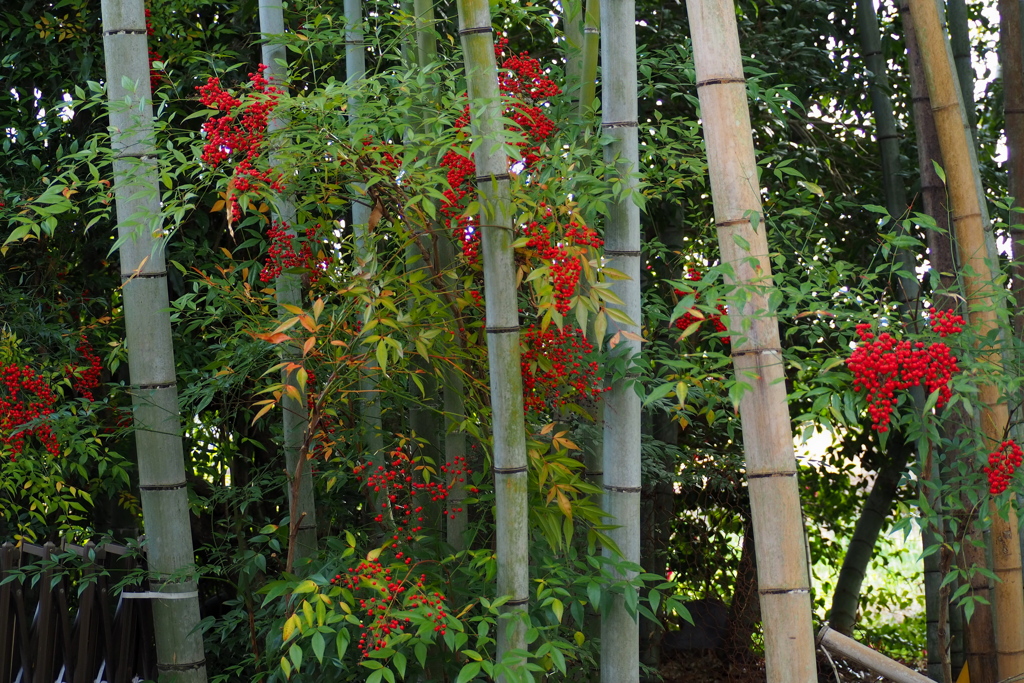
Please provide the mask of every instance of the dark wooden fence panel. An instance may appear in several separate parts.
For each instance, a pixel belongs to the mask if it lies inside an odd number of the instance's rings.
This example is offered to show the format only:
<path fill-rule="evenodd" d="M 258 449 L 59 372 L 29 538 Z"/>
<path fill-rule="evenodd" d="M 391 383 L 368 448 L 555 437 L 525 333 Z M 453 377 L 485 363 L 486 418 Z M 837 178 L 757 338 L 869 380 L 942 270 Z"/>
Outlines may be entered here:
<path fill-rule="evenodd" d="M 111 544 L 96 545 L 91 542 L 84 546 L 49 543 L 42 545 L 4 543 L 0 548 L 0 683 L 131 683 L 134 679 L 155 680 L 156 668 L 150 603 L 148 599 L 133 599 L 132 594 L 138 588 L 128 588 L 116 595 L 112 588 L 137 566 L 123 546 Z"/>

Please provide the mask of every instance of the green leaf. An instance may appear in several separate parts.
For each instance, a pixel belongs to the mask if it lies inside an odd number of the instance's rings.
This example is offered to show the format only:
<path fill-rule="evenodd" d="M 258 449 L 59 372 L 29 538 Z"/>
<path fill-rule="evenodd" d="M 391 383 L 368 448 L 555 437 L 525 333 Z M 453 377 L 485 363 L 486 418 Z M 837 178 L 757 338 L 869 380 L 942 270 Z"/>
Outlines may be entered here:
<path fill-rule="evenodd" d="M 311 638 L 311 646 L 318 661 L 322 663 L 325 646 L 325 641 L 322 634 L 317 630 Z"/>
<path fill-rule="evenodd" d="M 468 662 L 461 670 L 457 678 L 456 683 L 467 683 L 477 676 L 481 670 L 481 666 L 479 662 Z"/>
<path fill-rule="evenodd" d="M 337 632 L 336 639 L 336 648 L 339 660 L 343 659 L 347 651 L 350 640 L 349 631 L 343 628 Z"/>
<path fill-rule="evenodd" d="M 670 382 L 661 385 L 652 390 L 643 401 L 643 406 L 646 406 L 672 393 L 676 388 L 676 384 Z"/>
<path fill-rule="evenodd" d="M 405 676 L 407 665 L 407 658 L 402 652 L 396 652 L 392 661 L 400 677 L 405 678 Z"/>

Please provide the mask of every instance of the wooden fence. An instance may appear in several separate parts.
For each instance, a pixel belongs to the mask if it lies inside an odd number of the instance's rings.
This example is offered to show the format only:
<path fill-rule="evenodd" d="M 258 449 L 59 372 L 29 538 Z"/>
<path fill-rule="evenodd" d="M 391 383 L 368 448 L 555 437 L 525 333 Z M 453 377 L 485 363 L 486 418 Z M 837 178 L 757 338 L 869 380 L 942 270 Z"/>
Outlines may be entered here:
<path fill-rule="evenodd" d="M 112 588 L 137 566 L 123 546 L 110 544 L 96 545 L 91 542 L 84 546 L 48 543 L 43 546 L 5 543 L 0 549 L 0 683 L 126 683 L 156 679 L 155 653 L 150 604 L 148 599 L 132 599 L 130 591 L 142 589 L 131 587 L 115 595 Z"/>

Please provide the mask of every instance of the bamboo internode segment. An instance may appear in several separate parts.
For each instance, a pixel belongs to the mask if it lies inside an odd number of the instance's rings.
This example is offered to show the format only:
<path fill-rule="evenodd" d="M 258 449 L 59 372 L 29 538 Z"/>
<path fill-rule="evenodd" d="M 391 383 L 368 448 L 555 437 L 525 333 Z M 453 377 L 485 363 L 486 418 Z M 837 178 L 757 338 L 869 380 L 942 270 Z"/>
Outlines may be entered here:
<path fill-rule="evenodd" d="M 739 403 L 755 540 L 771 539 L 772 543 L 756 543 L 758 574 L 765 643 L 767 680 L 771 683 L 811 683 L 817 680 L 806 551 L 784 379 L 778 325 L 768 303 L 773 287 L 748 110 L 734 6 L 731 0 L 687 0 L 714 210 L 726 281 L 736 287 L 727 298 L 735 377 L 749 386 Z"/>
<path fill-rule="evenodd" d="M 605 162 L 613 166 L 610 174 L 631 191 L 636 189 L 640 172 L 637 128 L 638 92 L 636 69 L 635 0 L 602 0 L 599 10 L 604 32 L 601 38 L 602 76 L 602 131 L 609 139 L 604 151 Z M 602 455 L 604 508 L 615 527 L 607 533 L 623 553 L 623 559 L 636 564 L 640 563 L 641 401 L 633 386 L 634 379 L 628 375 L 613 382 L 604 400 L 604 421 Z M 613 281 L 611 289 L 624 304 L 615 306 L 629 318 L 632 324 L 610 323 L 610 332 L 625 332 L 613 352 L 633 359 L 640 354 L 639 322 L 641 318 L 640 273 L 641 247 L 639 207 L 628 192 L 617 201 L 609 203 L 604 235 L 605 253 L 609 267 L 624 273 L 629 279 Z M 639 622 L 627 611 L 624 597 L 616 594 L 601 612 L 601 683 L 637 683 L 639 679 Z M 589 106 L 593 86 L 585 74 L 583 107 Z M 597 2 L 588 1 L 587 26 L 593 25 Z M 598 37 L 587 31 L 585 41 Z M 584 42 L 587 50 L 594 49 L 589 42 Z M 585 57 L 585 73 L 589 67 Z"/>
<path fill-rule="evenodd" d="M 460 36 L 465 59 L 473 138 L 481 142 L 473 152 L 478 176 L 477 188 L 481 209 L 479 220 L 484 273 L 486 320 L 495 329 L 487 331 L 487 344 L 493 426 L 493 461 L 495 469 L 496 515 L 497 593 L 511 598 L 505 609 L 524 616 L 529 596 L 528 569 L 528 514 L 525 430 L 519 334 L 503 332 L 519 325 L 507 153 L 503 140 L 502 103 L 499 88 L 488 0 L 458 0 Z M 499 660 L 510 650 L 526 650 L 524 620 L 499 620 L 497 643 Z"/>
<path fill-rule="evenodd" d="M 308 430 L 309 414 L 304 400 L 286 395 L 282 398 L 283 424 L 283 450 L 290 483 L 288 493 L 291 528 L 287 567 L 291 569 L 295 560 L 311 556 L 317 551 L 315 498 L 310 461 L 306 456 L 306 439 Z M 285 34 L 282 0 L 259 0 L 259 16 L 262 44 L 262 63 L 267 66 L 265 75 L 272 86 L 283 88 L 287 75 L 285 44 L 272 42 Z M 284 306 L 302 307 L 302 287 L 300 274 L 281 272 L 275 283 L 275 297 L 279 306 L 278 315 L 283 318 L 291 315 Z M 289 197 L 280 197 L 273 203 L 276 218 L 288 225 L 287 234 L 294 237 L 295 209 Z M 298 364 L 301 360 L 301 353 L 295 344 L 284 344 L 279 347 L 282 361 Z M 278 131 L 287 127 L 289 121 L 276 113 L 268 122 L 268 132 Z M 295 371 L 283 369 L 281 373 L 282 382 L 298 388 Z M 276 165 L 273 156 L 270 164 Z"/>
<path fill-rule="evenodd" d="M 941 28 L 937 6 L 930 0 L 909 0 L 923 56 L 925 72 L 942 153 L 946 163 L 947 188 L 952 206 L 953 221 L 971 322 L 982 336 L 998 328 L 996 286 L 990 265 L 996 261 L 985 232 L 992 229 L 988 223 L 976 155 L 963 106 L 963 100 L 954 72 L 952 54 Z M 994 588 L 996 646 L 999 678 L 1007 678 L 1024 672 L 1024 588 L 1022 584 L 1020 550 L 1016 513 L 1010 509 L 1006 518 L 1001 517 L 993 501 L 989 508 L 992 520 L 993 570 L 999 579 Z M 994 447 L 1007 436 L 1008 409 L 996 386 L 983 383 L 979 388 L 982 428 L 988 447 Z M 1002 367 L 1002 357 L 994 348 L 984 358 L 997 370 Z"/>
<path fill-rule="evenodd" d="M 196 590 L 193 552 L 186 490 L 178 485 L 185 477 L 168 298 L 155 143 L 145 15 L 143 0 L 103 0 L 102 5 L 103 36 L 110 115 L 111 141 L 114 154 L 113 170 L 128 354 L 139 468 L 140 495 L 148 544 L 149 569 L 155 583 L 169 585 L 174 592 L 190 593 Z M 161 671 L 176 671 L 177 680 L 187 683 L 206 682 L 204 650 L 199 628 L 198 597 L 153 601 L 158 667 Z"/>
<path fill-rule="evenodd" d="M 844 658 L 860 665 L 881 676 L 896 683 L 935 683 L 932 680 L 915 671 L 844 635 L 826 625 L 818 633 L 817 640 L 822 647 L 838 654 Z"/>

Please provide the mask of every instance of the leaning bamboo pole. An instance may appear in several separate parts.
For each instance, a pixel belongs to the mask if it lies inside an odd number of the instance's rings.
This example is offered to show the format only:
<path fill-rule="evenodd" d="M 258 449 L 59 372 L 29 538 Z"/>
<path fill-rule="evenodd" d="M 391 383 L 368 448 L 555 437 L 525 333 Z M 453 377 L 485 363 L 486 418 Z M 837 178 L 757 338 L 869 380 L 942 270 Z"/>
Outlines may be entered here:
<path fill-rule="evenodd" d="M 170 317 L 164 250 L 166 243 L 160 220 L 161 211 L 144 5 L 142 0 L 102 0 L 102 21 L 113 162 L 115 199 L 133 413 L 150 585 L 153 592 L 167 597 L 152 597 L 159 678 L 160 682 L 203 683 L 207 680 L 189 515 Z"/>
<path fill-rule="evenodd" d="M 734 6 L 731 0 L 687 0 L 698 88 L 721 257 L 727 283 L 736 287 L 727 299 L 734 369 L 737 380 L 748 384 L 739 404 L 757 558 L 759 587 L 768 683 L 810 683 L 817 680 L 806 548 L 777 319 L 769 313 L 769 295 L 774 291 L 761 204 Z"/>
<path fill-rule="evenodd" d="M 620 199 L 609 203 L 604 232 L 604 255 L 610 267 L 629 277 L 612 282 L 612 290 L 623 303 L 619 308 L 632 323 L 610 325 L 621 340 L 611 352 L 633 359 L 640 354 L 641 295 L 640 291 L 641 261 L 640 211 L 630 192 L 637 191 L 639 168 L 638 125 L 638 91 L 636 65 L 635 0 L 602 0 L 600 10 L 604 25 L 602 40 L 602 132 L 606 137 L 604 157 L 612 175 L 626 191 Z M 604 421 L 602 455 L 604 509 L 616 527 L 607 533 L 622 552 L 623 559 L 636 564 L 640 562 L 641 425 L 641 401 L 633 386 L 635 379 L 628 376 L 612 381 L 604 399 Z M 639 623 L 628 611 L 623 596 L 615 595 L 601 610 L 601 682 L 606 683 L 627 683 L 639 680 Z"/>
<path fill-rule="evenodd" d="M 288 567 L 296 560 L 310 557 L 317 549 L 316 512 L 311 466 L 307 452 L 307 439 L 309 416 L 303 391 L 296 379 L 297 369 L 282 369 L 282 381 L 298 390 L 298 396 L 285 395 L 282 399 L 283 421 L 283 447 L 289 482 L 288 492 L 291 533 L 294 542 L 289 544 Z M 281 0 L 259 0 L 259 12 L 263 63 L 267 66 L 265 74 L 270 84 L 282 88 L 287 76 L 285 44 L 272 42 L 285 34 L 285 27 Z M 279 307 L 279 315 L 283 318 L 293 315 L 284 306 L 302 307 L 302 280 L 299 274 L 282 272 L 275 282 L 275 297 Z M 279 221 L 288 225 L 287 232 L 294 238 L 295 209 L 290 197 L 280 197 L 275 203 L 274 212 Z M 301 350 L 294 344 L 280 346 L 283 362 L 289 362 L 297 367 L 301 361 Z M 288 120 L 276 114 L 268 123 L 268 131 L 272 133 L 287 128 Z"/>
<path fill-rule="evenodd" d="M 937 7 L 932 0 L 911 0 L 910 4 L 922 53 L 935 121 L 946 166 L 947 187 L 953 211 L 953 224 L 960 256 L 962 276 L 971 322 L 982 336 L 998 329 L 998 294 L 990 265 L 993 261 L 985 231 L 989 229 L 975 151 L 968 129 L 949 45 L 941 31 Z M 999 580 L 994 588 L 995 620 L 998 672 L 1000 679 L 1024 673 L 1024 589 L 1022 585 L 1020 544 L 1015 511 L 1010 507 L 1005 518 L 1000 515 L 995 502 L 990 501 L 993 569 Z M 985 383 L 979 386 L 980 418 L 986 446 L 994 447 L 1006 437 L 1009 410 L 996 385 Z M 998 369 L 1003 364 L 999 350 L 991 349 L 985 359 Z"/>
<path fill-rule="evenodd" d="M 486 330 L 493 428 L 493 469 L 495 476 L 495 504 L 497 575 L 497 595 L 508 598 L 504 609 L 514 613 L 512 619 L 499 619 L 497 643 L 499 661 L 512 650 L 526 650 L 526 610 L 529 599 L 527 465 L 515 262 L 514 257 L 508 156 L 503 139 L 503 106 L 499 88 L 488 0 L 458 0 L 459 30 L 465 62 L 471 117 L 471 130 L 475 141 L 476 187 L 481 207 L 478 228 L 481 232 L 485 293 Z"/>

